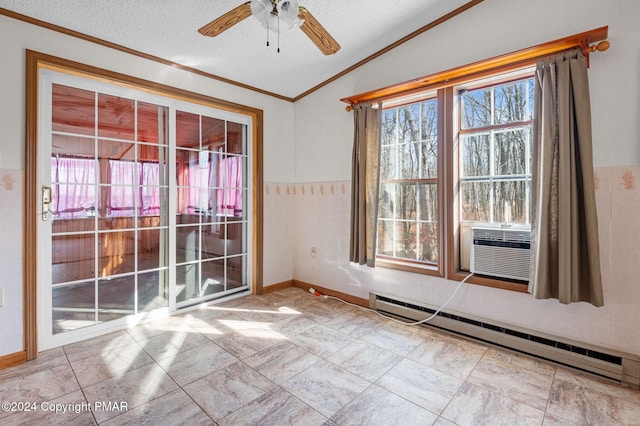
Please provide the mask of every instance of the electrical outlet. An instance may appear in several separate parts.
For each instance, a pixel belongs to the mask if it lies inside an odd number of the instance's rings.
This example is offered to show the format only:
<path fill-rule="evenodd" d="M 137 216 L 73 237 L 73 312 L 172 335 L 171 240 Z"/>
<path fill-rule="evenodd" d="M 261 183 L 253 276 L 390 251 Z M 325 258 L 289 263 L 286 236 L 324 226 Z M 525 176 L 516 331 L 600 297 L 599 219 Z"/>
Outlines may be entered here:
<path fill-rule="evenodd" d="M 311 257 L 315 258 L 317 255 L 317 248 L 315 247 L 311 247 Z"/>

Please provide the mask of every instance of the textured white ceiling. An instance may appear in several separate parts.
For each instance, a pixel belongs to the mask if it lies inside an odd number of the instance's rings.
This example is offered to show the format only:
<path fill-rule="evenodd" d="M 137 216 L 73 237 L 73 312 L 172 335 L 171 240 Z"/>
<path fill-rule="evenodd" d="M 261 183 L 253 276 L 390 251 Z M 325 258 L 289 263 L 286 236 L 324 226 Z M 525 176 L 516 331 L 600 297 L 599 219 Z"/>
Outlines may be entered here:
<path fill-rule="evenodd" d="M 324 56 L 299 28 L 280 33 L 280 53 L 276 53 L 277 35 L 270 33 L 271 47 L 266 47 L 266 31 L 252 16 L 214 38 L 201 36 L 197 29 L 247 0 L 0 0 L 0 7 L 75 31 L 282 96 L 294 98 L 385 47 L 468 2 L 467 0 L 298 0 L 330 33 L 342 48 L 336 55 Z"/>

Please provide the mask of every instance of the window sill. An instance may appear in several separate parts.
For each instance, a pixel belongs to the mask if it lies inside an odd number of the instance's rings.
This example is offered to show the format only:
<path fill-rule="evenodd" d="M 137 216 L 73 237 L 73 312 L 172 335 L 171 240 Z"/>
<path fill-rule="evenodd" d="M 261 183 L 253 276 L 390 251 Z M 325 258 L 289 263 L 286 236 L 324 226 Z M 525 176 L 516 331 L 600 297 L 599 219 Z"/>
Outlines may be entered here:
<path fill-rule="evenodd" d="M 376 257 L 376 266 L 391 269 L 400 270 L 408 272 L 416 273 L 440 277 L 444 277 L 436 264 L 427 264 L 416 262 L 404 261 L 383 257 Z"/>
<path fill-rule="evenodd" d="M 504 280 L 482 276 L 478 276 L 474 275 L 465 282 L 471 284 L 513 291 L 523 293 L 527 293 L 528 287 L 527 283 Z M 462 281 L 470 273 L 466 271 L 457 271 L 446 278 L 455 281 Z"/>
<path fill-rule="evenodd" d="M 437 265 L 429 265 L 416 262 L 405 262 L 388 258 L 376 257 L 376 267 L 386 268 L 408 272 L 439 277 L 445 277 L 439 270 Z M 478 276 L 474 275 L 465 282 L 468 284 L 478 285 L 523 293 L 527 293 L 528 287 L 527 283 L 521 282 L 504 280 L 482 276 Z M 462 281 L 470 273 L 467 271 L 457 271 L 446 278 L 453 281 Z"/>

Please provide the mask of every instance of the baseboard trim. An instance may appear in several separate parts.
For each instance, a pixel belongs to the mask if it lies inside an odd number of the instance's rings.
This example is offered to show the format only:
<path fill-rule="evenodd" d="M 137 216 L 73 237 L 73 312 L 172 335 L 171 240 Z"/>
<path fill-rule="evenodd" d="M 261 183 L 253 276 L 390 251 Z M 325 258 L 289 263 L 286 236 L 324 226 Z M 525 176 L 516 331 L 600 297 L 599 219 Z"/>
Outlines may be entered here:
<path fill-rule="evenodd" d="M 1 370 L 23 364 L 26 362 L 26 351 L 18 352 L 1 356 L 0 357 L 0 370 Z"/>
<path fill-rule="evenodd" d="M 347 302 L 355 304 L 364 307 L 369 307 L 369 300 L 361 298 L 344 293 L 329 289 L 317 285 L 293 279 L 293 286 L 296 287 L 301 288 L 308 291 L 309 288 L 313 288 L 320 293 L 324 295 L 327 295 L 339 298 Z"/>
<path fill-rule="evenodd" d="M 282 282 L 266 286 L 263 286 L 263 294 L 266 294 L 285 289 L 294 286 L 294 281 L 292 280 L 288 280 Z"/>

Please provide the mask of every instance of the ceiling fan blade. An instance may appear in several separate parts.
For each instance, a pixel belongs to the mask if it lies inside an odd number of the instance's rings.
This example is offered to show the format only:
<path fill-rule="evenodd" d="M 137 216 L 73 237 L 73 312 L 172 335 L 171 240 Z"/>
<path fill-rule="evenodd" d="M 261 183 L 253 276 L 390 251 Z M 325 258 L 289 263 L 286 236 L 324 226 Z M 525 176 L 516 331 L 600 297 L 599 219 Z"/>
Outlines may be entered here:
<path fill-rule="evenodd" d="M 251 10 L 250 2 L 247 2 L 226 13 L 209 23 L 205 25 L 198 30 L 199 33 L 205 36 L 215 37 L 229 28 L 252 15 Z"/>
<path fill-rule="evenodd" d="M 300 28 L 322 52 L 326 55 L 334 54 L 339 51 L 341 47 L 327 31 L 306 8 L 300 6 L 299 11 L 298 18 L 304 20 L 304 21 Z"/>

